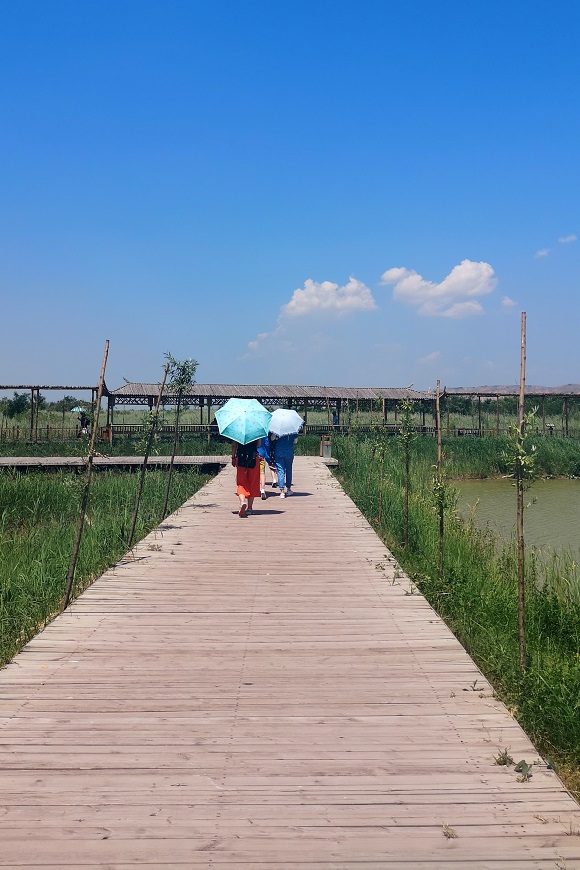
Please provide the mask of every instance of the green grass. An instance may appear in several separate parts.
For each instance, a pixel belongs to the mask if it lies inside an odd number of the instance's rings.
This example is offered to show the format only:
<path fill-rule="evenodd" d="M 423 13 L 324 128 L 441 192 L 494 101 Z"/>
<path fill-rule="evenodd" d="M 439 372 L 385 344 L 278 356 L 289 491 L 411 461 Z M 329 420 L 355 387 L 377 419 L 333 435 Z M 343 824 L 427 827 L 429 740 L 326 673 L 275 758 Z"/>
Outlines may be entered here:
<path fill-rule="evenodd" d="M 542 752 L 556 760 L 570 787 L 580 791 L 580 578 L 577 565 L 565 553 L 544 564 L 529 553 L 526 570 L 527 581 L 526 630 L 530 665 L 527 673 L 521 674 L 518 664 L 516 553 L 513 545 L 502 546 L 490 535 L 465 526 L 457 519 L 452 489 L 445 516 L 445 569 L 443 583 L 437 579 L 438 551 L 438 528 L 432 486 L 435 449 L 422 439 L 412 444 L 412 480 L 409 521 L 410 537 L 408 547 L 402 547 L 403 531 L 404 481 L 401 450 L 396 439 L 385 439 L 383 498 L 379 503 L 379 463 L 376 457 L 371 473 L 372 439 L 336 438 L 334 447 L 339 461 L 338 476 L 344 487 L 424 595 L 450 627 Z M 476 475 L 502 470 L 502 444 L 490 445 L 475 438 L 472 444 L 446 447 L 454 470 L 467 474 L 471 462 Z M 551 450 L 541 457 L 544 472 L 568 469 L 578 462 L 580 451 L 576 442 L 576 456 L 570 445 L 561 454 Z"/>
<path fill-rule="evenodd" d="M 62 473 L 48 475 L 41 472 L 22 473 L 0 472 L 0 664 L 4 664 L 58 612 L 62 601 L 77 523 L 84 476 Z M 77 594 L 126 552 L 127 535 L 133 513 L 138 475 L 106 471 L 93 476 L 88 510 L 75 577 L 75 590 Z M 158 524 L 166 482 L 166 473 L 151 470 L 146 476 L 136 535 L 137 541 Z M 170 509 L 175 510 L 210 478 L 194 469 L 173 474 Z"/>

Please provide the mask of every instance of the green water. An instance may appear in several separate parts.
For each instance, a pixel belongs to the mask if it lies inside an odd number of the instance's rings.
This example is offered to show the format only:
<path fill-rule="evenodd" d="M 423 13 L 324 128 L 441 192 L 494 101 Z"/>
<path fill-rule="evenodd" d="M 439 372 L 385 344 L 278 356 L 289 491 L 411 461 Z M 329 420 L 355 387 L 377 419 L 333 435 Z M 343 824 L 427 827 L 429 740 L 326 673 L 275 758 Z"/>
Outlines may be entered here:
<path fill-rule="evenodd" d="M 530 505 L 524 512 L 524 526 L 526 545 L 560 552 L 564 550 L 580 552 L 580 480 L 547 480 L 535 482 L 524 494 L 525 504 Z M 455 481 L 454 485 L 460 493 L 458 506 L 461 517 L 466 521 L 475 507 L 475 526 L 481 529 L 488 527 L 501 537 L 508 540 L 515 537 L 516 491 L 510 480 L 506 479 L 494 480 L 467 480 Z"/>

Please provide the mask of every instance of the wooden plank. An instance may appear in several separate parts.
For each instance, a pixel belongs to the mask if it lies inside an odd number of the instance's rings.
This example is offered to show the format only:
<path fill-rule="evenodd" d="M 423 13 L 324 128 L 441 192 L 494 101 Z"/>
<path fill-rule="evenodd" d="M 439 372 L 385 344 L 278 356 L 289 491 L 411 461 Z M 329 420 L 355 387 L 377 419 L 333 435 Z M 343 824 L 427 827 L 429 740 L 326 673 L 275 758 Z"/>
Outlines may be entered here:
<path fill-rule="evenodd" d="M 177 868 L 388 868 L 410 870 L 530 870 L 534 868 L 580 868 L 580 809 L 547 766 L 451 633 L 419 594 L 408 595 L 410 580 L 395 575 L 394 560 L 320 460 L 295 459 L 297 497 L 260 503 L 254 517 L 238 519 L 232 468 L 224 470 L 111 570 L 39 635 L 0 674 L 0 868 Z M 532 781 L 519 784 L 513 769 L 495 766 L 494 757 L 501 747 L 534 764 Z M 446 824 L 458 838 L 445 837 Z"/>

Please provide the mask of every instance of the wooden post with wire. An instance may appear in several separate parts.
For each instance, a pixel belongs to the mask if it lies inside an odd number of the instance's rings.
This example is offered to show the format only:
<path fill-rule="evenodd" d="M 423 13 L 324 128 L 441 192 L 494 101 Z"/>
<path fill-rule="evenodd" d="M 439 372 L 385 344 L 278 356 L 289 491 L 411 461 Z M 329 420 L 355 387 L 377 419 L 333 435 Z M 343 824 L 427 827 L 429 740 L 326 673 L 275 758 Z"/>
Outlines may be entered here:
<path fill-rule="evenodd" d="M 164 366 L 164 373 L 158 396 L 156 402 L 152 420 L 150 422 L 150 427 L 141 469 L 132 522 L 128 538 L 128 549 L 131 548 L 136 525 L 146 470 L 149 456 L 153 442 L 157 429 L 159 409 L 169 368 L 169 362 Z"/>
<path fill-rule="evenodd" d="M 103 393 L 105 371 L 110 341 L 106 340 L 105 345 L 98 390 L 96 406 L 93 416 L 93 422 L 88 456 L 86 464 L 85 481 L 76 536 L 68 572 L 64 597 L 61 612 L 67 608 L 71 597 L 75 571 L 82 537 L 90 489 L 96 437 L 98 430 L 98 420 L 101 401 Z"/>

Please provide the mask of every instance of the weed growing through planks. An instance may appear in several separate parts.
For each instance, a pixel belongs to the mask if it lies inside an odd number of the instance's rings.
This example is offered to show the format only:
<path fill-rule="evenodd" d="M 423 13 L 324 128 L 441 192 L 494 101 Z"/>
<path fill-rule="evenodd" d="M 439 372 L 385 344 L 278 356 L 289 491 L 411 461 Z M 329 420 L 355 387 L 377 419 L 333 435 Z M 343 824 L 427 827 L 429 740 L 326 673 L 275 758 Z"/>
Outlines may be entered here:
<path fill-rule="evenodd" d="M 499 766 L 510 766 L 514 764 L 513 757 L 509 753 L 509 748 L 505 748 L 503 749 L 498 749 L 498 754 L 494 758 L 494 763 Z"/>

